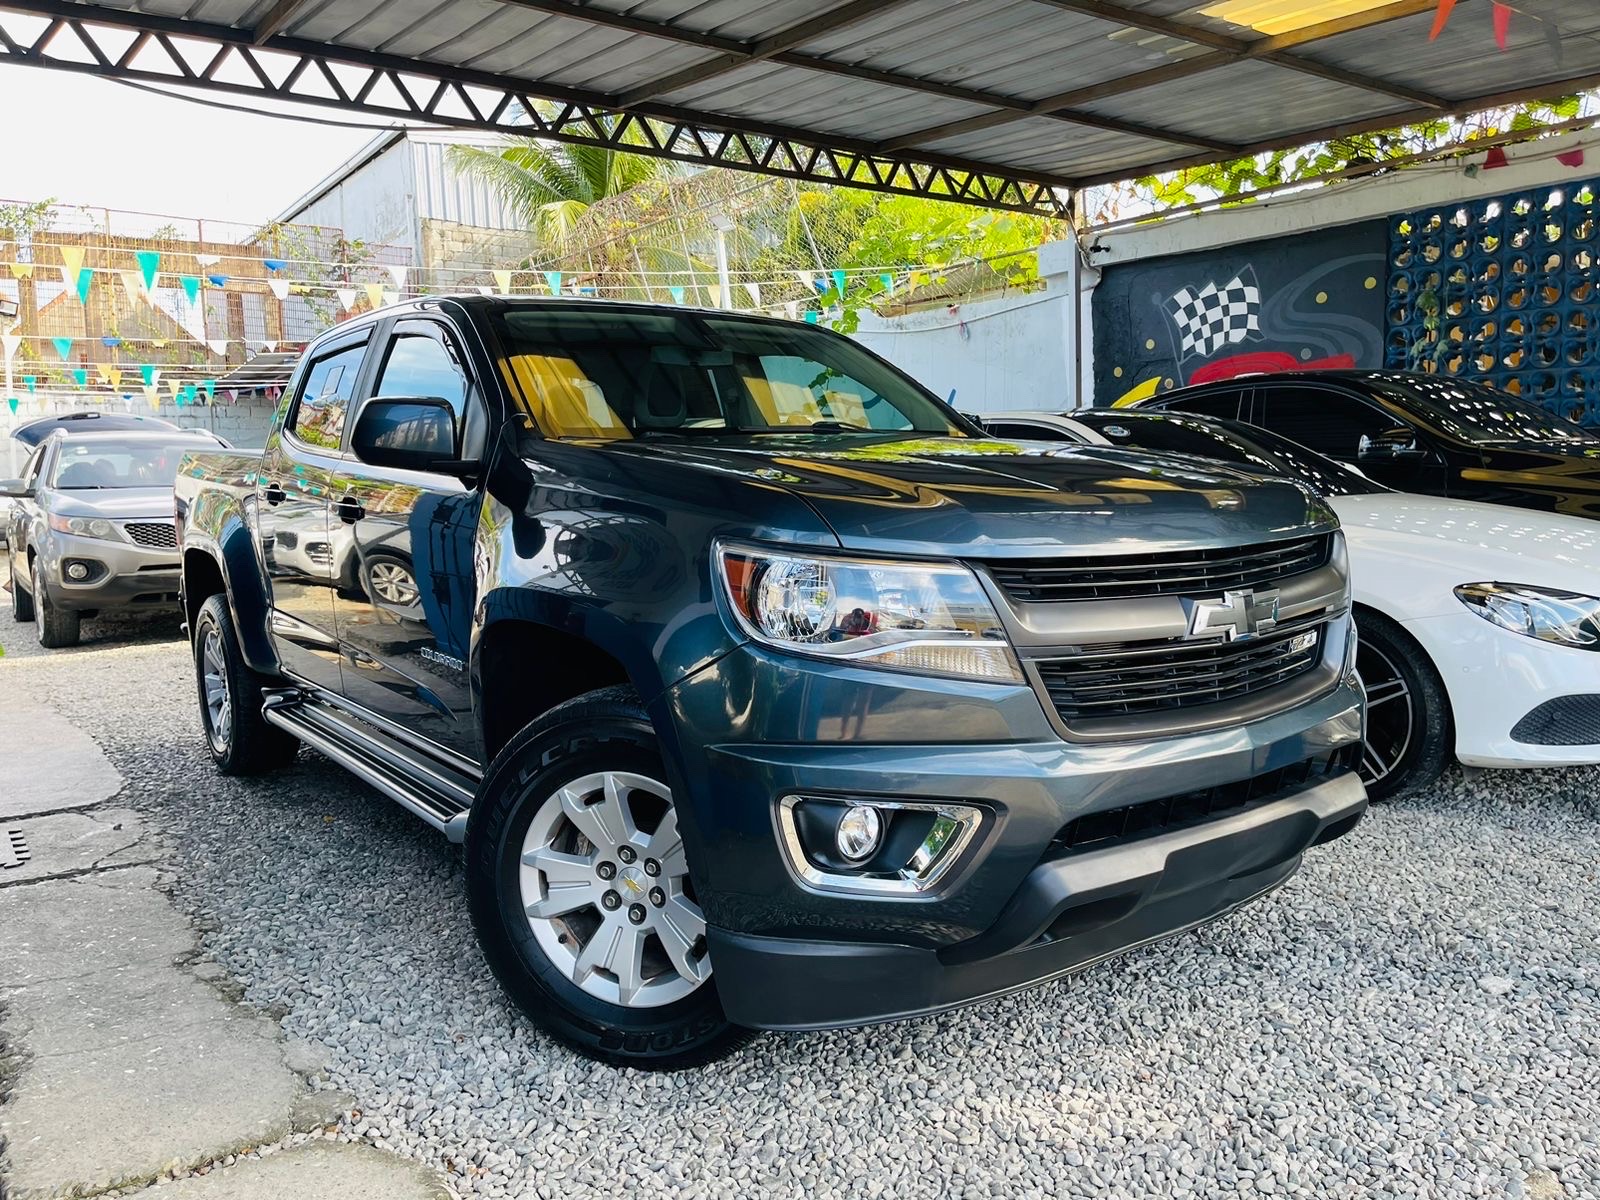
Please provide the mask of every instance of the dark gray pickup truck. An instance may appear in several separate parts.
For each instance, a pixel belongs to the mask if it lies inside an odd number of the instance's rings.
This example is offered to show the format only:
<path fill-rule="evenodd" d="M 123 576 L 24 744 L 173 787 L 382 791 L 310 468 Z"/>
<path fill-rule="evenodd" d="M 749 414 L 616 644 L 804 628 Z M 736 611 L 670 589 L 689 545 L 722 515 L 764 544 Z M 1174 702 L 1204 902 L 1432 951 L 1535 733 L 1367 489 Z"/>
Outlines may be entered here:
<path fill-rule="evenodd" d="M 1352 829 L 1367 803 L 1353 766 L 1362 724 L 1342 537 L 1330 512 L 1300 485 L 1173 457 L 992 439 L 852 340 L 802 324 L 680 308 L 472 297 L 423 301 L 353 319 L 311 345 L 262 455 L 194 453 L 176 484 L 184 590 L 205 734 L 219 770 L 245 774 L 284 765 L 305 741 L 460 843 L 478 942 L 512 1000 L 553 1035 L 597 1059 L 655 1068 L 689 1066 L 730 1052 L 756 1029 L 824 1029 L 931 1013 L 1030 986 L 1226 914 L 1292 876 L 1304 850 Z"/>

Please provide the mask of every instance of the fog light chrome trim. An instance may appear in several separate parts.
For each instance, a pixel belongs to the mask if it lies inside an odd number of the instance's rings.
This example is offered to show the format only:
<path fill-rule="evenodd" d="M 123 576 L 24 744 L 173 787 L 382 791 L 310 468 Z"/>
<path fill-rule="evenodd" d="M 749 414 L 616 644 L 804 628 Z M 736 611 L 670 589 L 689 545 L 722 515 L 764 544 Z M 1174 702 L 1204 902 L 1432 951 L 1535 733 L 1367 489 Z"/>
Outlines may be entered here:
<path fill-rule="evenodd" d="M 889 896 L 916 896 L 931 892 L 960 860 L 982 824 L 982 810 L 977 807 L 952 803 L 918 802 L 862 797 L 858 804 L 884 812 L 899 811 L 931 812 L 936 815 L 935 823 L 905 865 L 892 874 L 857 875 L 826 871 L 813 864 L 805 855 L 793 809 L 804 800 L 838 804 L 843 798 L 835 796 L 787 795 L 778 804 L 779 841 L 787 868 L 801 885 L 818 892 Z"/>

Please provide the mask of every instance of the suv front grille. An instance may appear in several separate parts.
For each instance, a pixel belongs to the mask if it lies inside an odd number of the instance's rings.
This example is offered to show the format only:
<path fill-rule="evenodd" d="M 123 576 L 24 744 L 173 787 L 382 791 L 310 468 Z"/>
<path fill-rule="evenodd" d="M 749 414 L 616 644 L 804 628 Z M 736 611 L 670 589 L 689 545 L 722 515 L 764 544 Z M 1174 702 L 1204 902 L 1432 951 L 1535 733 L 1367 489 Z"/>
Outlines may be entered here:
<path fill-rule="evenodd" d="M 177 544 L 175 529 L 173 522 L 128 522 L 123 525 L 123 529 L 133 542 L 142 546 L 160 548 L 176 548 Z"/>
<path fill-rule="evenodd" d="M 1103 849 L 1255 808 L 1277 799 L 1286 790 L 1318 778 L 1334 775 L 1354 767 L 1361 747 L 1352 745 L 1247 779 L 1196 790 L 1139 804 L 1083 815 L 1065 825 L 1051 842 L 1051 858 Z"/>
<path fill-rule="evenodd" d="M 1117 599 L 1154 596 L 1208 594 L 1233 589 L 1275 585 L 1284 578 L 1321 567 L 1329 561 L 1334 535 L 1328 534 L 1241 547 L 1096 557 L 1083 559 L 989 560 L 984 563 L 994 580 L 1015 601 L 1025 603 Z"/>
<path fill-rule="evenodd" d="M 1320 615 L 1309 622 L 1300 622 L 1250 640 L 1193 642 L 1187 641 L 1131 643 L 1095 648 L 1068 658 L 1034 660 L 1037 671 L 1052 704 L 1065 722 L 1144 715 L 1240 699 L 1283 684 L 1315 668 L 1320 660 L 1325 624 Z"/>

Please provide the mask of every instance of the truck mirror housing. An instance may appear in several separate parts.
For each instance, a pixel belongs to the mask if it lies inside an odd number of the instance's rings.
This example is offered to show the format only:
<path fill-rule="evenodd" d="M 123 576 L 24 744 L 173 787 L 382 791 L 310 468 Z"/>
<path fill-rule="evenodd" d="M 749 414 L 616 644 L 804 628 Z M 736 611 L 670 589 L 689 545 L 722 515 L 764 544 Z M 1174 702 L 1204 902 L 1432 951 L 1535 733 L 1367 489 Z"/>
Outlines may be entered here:
<path fill-rule="evenodd" d="M 435 397 L 384 398 L 371 399 L 360 411 L 352 440 L 352 450 L 362 462 L 376 466 L 458 474 L 461 466 L 456 460 L 457 451 L 454 412 L 448 401 Z"/>
<path fill-rule="evenodd" d="M 0 498 L 13 498 L 17 499 L 28 498 L 34 493 L 27 487 L 22 479 L 0 480 Z"/>

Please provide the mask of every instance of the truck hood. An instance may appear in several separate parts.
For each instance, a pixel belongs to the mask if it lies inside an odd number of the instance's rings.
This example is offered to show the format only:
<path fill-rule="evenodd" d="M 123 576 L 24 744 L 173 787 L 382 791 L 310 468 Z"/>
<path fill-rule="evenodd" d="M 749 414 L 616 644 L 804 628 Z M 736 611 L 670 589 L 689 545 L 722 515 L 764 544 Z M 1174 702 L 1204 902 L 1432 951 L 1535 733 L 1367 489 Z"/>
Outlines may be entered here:
<path fill-rule="evenodd" d="M 997 558 L 1047 556 L 1068 548 L 1108 553 L 1234 545 L 1294 536 L 1310 526 L 1331 527 L 1336 521 L 1330 509 L 1295 482 L 1239 472 L 1222 465 L 1182 457 L 1057 443 L 949 438 L 882 438 L 850 435 L 726 439 L 651 439 L 611 445 L 624 456 L 640 455 L 781 488 L 804 500 L 826 521 L 847 549 Z"/>
<path fill-rule="evenodd" d="M 171 519 L 174 513 L 173 490 L 169 487 L 115 488 L 54 490 L 51 495 L 51 511 L 64 516 L 115 519 Z"/>

